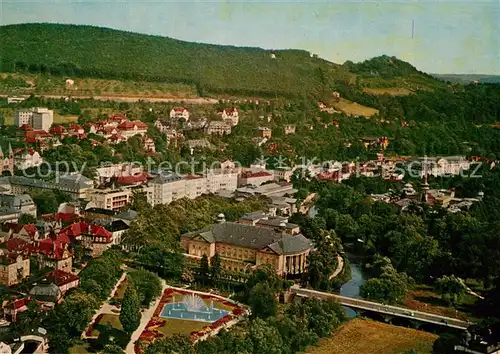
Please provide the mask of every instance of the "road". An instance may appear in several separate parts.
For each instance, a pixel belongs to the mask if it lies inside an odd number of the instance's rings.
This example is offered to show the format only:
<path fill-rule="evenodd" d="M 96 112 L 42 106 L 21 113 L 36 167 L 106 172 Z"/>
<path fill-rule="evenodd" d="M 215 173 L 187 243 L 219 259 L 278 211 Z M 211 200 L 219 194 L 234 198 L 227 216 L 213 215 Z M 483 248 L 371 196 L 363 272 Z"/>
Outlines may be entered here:
<path fill-rule="evenodd" d="M 100 96 L 78 95 L 70 95 L 73 100 L 92 99 L 100 101 L 105 101 L 124 102 L 133 103 L 141 101 L 144 102 L 157 103 L 161 103 L 184 102 L 187 104 L 214 104 L 220 102 L 216 99 L 210 98 L 193 98 L 159 97 L 136 96 L 110 95 Z M 35 96 L 40 97 L 51 99 L 64 99 L 68 97 L 67 95 L 36 94 Z M 30 95 L 18 95 L 18 97 L 23 97 L 28 98 Z M 7 97 L 10 95 L 1 94 L 0 97 Z"/>
<path fill-rule="evenodd" d="M 344 265 L 344 261 L 340 254 L 337 254 L 337 267 L 335 271 L 329 276 L 329 280 L 330 280 L 337 276 L 342 270 Z"/>
<path fill-rule="evenodd" d="M 356 309 L 371 311 L 392 316 L 405 318 L 452 328 L 461 329 L 465 329 L 472 324 L 458 319 L 417 311 L 415 311 L 405 308 L 387 305 L 364 300 L 346 297 L 330 293 L 321 292 L 313 290 L 301 288 L 297 285 L 293 285 L 291 289 L 292 293 L 298 295 L 298 296 L 311 297 L 322 299 L 334 298 L 339 301 L 340 304 Z"/>

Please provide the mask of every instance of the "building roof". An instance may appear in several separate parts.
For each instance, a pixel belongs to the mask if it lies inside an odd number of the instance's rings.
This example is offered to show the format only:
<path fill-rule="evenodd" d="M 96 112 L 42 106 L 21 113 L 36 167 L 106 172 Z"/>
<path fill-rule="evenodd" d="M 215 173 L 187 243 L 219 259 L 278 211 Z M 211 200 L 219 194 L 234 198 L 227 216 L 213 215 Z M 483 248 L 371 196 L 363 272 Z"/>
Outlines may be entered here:
<path fill-rule="evenodd" d="M 178 112 L 181 113 L 185 111 L 189 111 L 184 107 L 176 106 L 177 107 L 173 107 L 172 109 L 174 112 Z"/>
<path fill-rule="evenodd" d="M 152 180 L 151 183 L 156 184 L 164 184 L 173 182 L 181 180 L 184 178 L 183 176 L 175 173 L 169 172 L 164 172 L 159 175 Z"/>
<path fill-rule="evenodd" d="M 51 272 L 46 274 L 46 276 L 47 280 L 55 284 L 59 287 L 70 283 L 79 280 L 79 276 L 76 275 L 71 273 L 66 272 L 59 270 L 55 270 Z"/>
<path fill-rule="evenodd" d="M 258 227 L 250 225 L 227 222 L 228 223 L 215 224 L 204 229 L 183 235 L 183 237 L 194 238 L 199 236 L 207 242 L 212 243 L 224 243 L 246 248 L 261 250 L 268 247 L 274 252 L 278 254 L 288 254 L 305 252 L 310 249 L 311 241 L 301 234 L 295 235 L 286 234 L 270 229 Z"/>
<path fill-rule="evenodd" d="M 33 297 L 38 300 L 46 302 L 56 302 L 62 295 L 61 291 L 57 285 L 53 283 L 48 284 L 42 284 L 36 285 L 30 290 L 29 295 Z"/>
<path fill-rule="evenodd" d="M 128 220 L 130 221 L 135 219 L 138 215 L 138 212 L 135 211 L 131 209 L 128 210 L 123 212 L 122 212 L 116 215 L 115 218 L 119 219 Z"/>
<path fill-rule="evenodd" d="M 244 215 L 239 219 L 242 220 L 246 220 L 253 221 L 262 219 L 262 218 L 266 217 L 266 214 L 264 212 L 260 211 L 255 211 L 257 212 L 251 212 Z"/>

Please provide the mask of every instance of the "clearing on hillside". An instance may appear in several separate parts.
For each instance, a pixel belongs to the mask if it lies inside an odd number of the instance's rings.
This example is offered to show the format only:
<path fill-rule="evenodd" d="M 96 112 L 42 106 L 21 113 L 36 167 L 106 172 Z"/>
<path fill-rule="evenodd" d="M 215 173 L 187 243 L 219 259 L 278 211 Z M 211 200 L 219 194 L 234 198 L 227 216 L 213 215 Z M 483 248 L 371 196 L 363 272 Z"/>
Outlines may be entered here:
<path fill-rule="evenodd" d="M 375 95 L 379 95 L 388 94 L 392 96 L 406 96 L 412 93 L 413 92 L 405 88 L 364 88 L 363 91 L 368 94 Z"/>
<path fill-rule="evenodd" d="M 361 353 L 366 354 L 400 354 L 412 350 L 419 354 L 425 354 L 432 353 L 432 346 L 438 336 L 433 334 L 408 328 L 400 327 L 373 321 L 358 319 L 354 319 L 342 325 L 329 339 L 322 339 L 317 347 L 311 347 L 305 352 L 311 354 L 357 354 Z"/>
<path fill-rule="evenodd" d="M 373 108 L 361 105 L 357 103 L 341 98 L 338 102 L 333 103 L 332 106 L 336 109 L 341 111 L 348 115 L 353 116 L 364 116 L 368 118 L 378 113 L 379 111 Z"/>

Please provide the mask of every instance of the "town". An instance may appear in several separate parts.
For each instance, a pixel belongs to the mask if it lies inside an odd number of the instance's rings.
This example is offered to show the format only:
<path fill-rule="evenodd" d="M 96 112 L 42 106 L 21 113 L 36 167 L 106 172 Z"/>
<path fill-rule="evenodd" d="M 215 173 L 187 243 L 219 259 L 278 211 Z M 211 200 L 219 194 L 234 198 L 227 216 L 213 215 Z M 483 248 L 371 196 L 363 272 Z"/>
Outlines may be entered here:
<path fill-rule="evenodd" d="M 62 0 L 55 3 L 4 4 L 0 32 L 0 353 L 203 354 L 229 353 L 262 354 L 372 354 L 487 354 L 500 353 L 500 114 L 500 74 L 491 40 L 491 15 L 498 9 L 490 2 L 469 4 L 344 3 L 295 2 L 286 4 L 130 2 L 79 3 Z M 471 33 L 475 33 L 473 50 L 463 51 Z"/>

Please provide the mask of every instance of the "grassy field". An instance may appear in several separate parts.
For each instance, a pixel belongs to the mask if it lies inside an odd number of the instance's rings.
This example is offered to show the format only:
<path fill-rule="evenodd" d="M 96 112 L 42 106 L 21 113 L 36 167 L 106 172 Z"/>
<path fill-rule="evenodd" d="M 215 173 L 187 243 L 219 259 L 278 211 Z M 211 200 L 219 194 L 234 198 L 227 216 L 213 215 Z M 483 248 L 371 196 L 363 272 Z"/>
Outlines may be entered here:
<path fill-rule="evenodd" d="M 370 117 L 378 113 L 377 109 L 372 108 L 355 103 L 345 99 L 341 98 L 339 101 L 332 104 L 334 108 L 352 116 L 361 116 Z"/>
<path fill-rule="evenodd" d="M 362 90 L 366 93 L 374 95 L 379 95 L 388 94 L 394 96 L 406 96 L 412 93 L 413 92 L 405 88 L 365 88 Z"/>
<path fill-rule="evenodd" d="M 100 321 L 95 325 L 96 329 L 92 332 L 92 336 L 98 335 L 99 331 L 99 328 L 103 326 L 110 326 L 115 329 L 122 330 L 123 328 L 121 324 L 119 319 L 119 315 L 108 314 L 104 314 Z"/>
<path fill-rule="evenodd" d="M 121 80 L 112 80 L 85 78 L 73 78 L 74 86 L 67 86 L 66 81 L 67 77 L 29 74 L 12 74 L 0 73 L 0 77 L 4 78 L 8 76 L 18 79 L 24 80 L 25 84 L 17 86 L 11 85 L 0 85 L 0 94 L 29 94 L 33 93 L 37 94 L 97 96 L 140 96 L 156 98 L 194 98 L 198 97 L 195 87 L 190 85 L 174 83 L 154 82 L 141 82 Z"/>
<path fill-rule="evenodd" d="M 358 319 L 354 319 L 341 326 L 330 338 L 320 340 L 319 346 L 309 348 L 305 353 L 316 354 L 400 354 L 412 350 L 419 354 L 425 354 L 432 353 L 432 348 L 433 342 L 437 339 L 436 335 L 429 333 L 367 320 Z"/>

